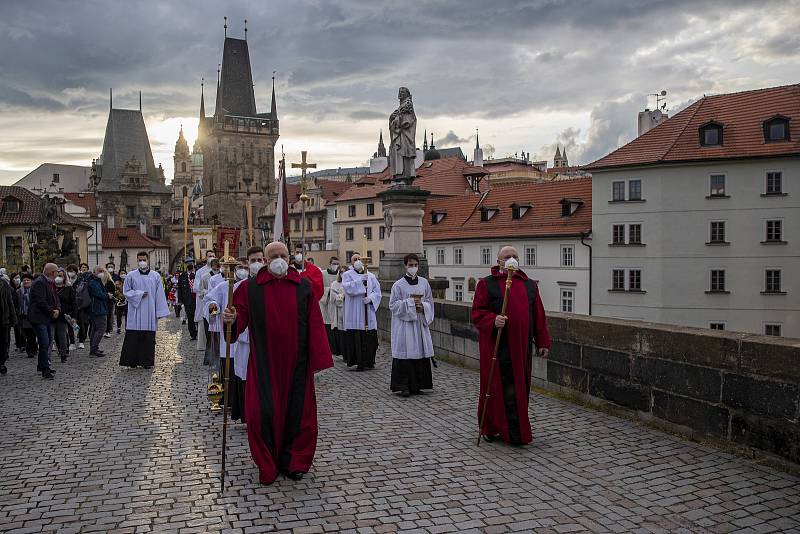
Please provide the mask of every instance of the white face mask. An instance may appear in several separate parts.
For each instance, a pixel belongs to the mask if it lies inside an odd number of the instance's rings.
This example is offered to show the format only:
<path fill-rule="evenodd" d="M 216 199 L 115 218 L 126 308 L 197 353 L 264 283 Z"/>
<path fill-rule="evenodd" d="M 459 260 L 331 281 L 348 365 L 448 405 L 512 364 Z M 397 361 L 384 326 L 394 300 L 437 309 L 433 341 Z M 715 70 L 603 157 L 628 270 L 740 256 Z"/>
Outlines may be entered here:
<path fill-rule="evenodd" d="M 337 263 L 335 263 L 330 265 L 329 270 L 332 272 L 337 272 L 339 268 L 339 264 Z"/>
<path fill-rule="evenodd" d="M 416 276 L 418 271 L 418 266 L 411 266 L 413 267 L 408 267 L 407 270 L 408 275 L 412 277 L 412 278 Z"/>
<path fill-rule="evenodd" d="M 275 275 L 279 276 L 283 276 L 287 273 L 288 269 L 288 263 L 282 258 L 276 258 L 272 260 L 269 267 L 271 272 Z"/>
<path fill-rule="evenodd" d="M 215 258 L 216 257 L 212 255 L 207 258 L 207 263 L 210 267 L 210 264 Z"/>
<path fill-rule="evenodd" d="M 298 253 L 294 255 L 294 260 L 296 263 L 300 263 L 303 261 L 303 257 L 302 253 Z"/>
<path fill-rule="evenodd" d="M 506 260 L 504 266 L 503 266 L 505 270 L 512 269 L 518 269 L 519 267 L 519 263 L 517 259 L 512 257 Z"/>
<path fill-rule="evenodd" d="M 259 271 L 263 268 L 265 264 L 262 262 L 254 262 L 250 264 L 249 268 L 252 275 L 257 275 Z"/>
<path fill-rule="evenodd" d="M 55 283 L 57 284 L 61 284 L 64 282 L 64 278 L 60 276 L 59 276 L 55 278 Z"/>
<path fill-rule="evenodd" d="M 138 263 L 139 269 L 143 269 L 141 270 L 147 269 L 148 265 L 148 262 L 144 260 L 140 260 Z"/>
<path fill-rule="evenodd" d="M 115 271 L 115 269 L 113 268 L 107 268 L 108 272 L 113 274 Z"/>
<path fill-rule="evenodd" d="M 14 281 L 15 286 L 19 287 L 21 283 L 21 279 L 19 278 L 15 278 Z"/>
<path fill-rule="evenodd" d="M 73 273 L 71 272 L 67 274 L 70 281 L 72 281 L 76 279 L 77 277 L 77 273 Z"/>
<path fill-rule="evenodd" d="M 362 261 L 360 260 L 358 260 L 353 263 L 353 266 L 356 271 L 363 271 L 364 265 Z"/>
<path fill-rule="evenodd" d="M 242 268 L 238 268 L 236 271 L 236 278 L 239 280 L 243 280 L 247 278 L 249 274 L 249 273 L 248 269 Z"/>
<path fill-rule="evenodd" d="M 171 283 L 175 284 L 177 283 L 177 279 L 176 277 L 172 277 L 171 279 Z"/>

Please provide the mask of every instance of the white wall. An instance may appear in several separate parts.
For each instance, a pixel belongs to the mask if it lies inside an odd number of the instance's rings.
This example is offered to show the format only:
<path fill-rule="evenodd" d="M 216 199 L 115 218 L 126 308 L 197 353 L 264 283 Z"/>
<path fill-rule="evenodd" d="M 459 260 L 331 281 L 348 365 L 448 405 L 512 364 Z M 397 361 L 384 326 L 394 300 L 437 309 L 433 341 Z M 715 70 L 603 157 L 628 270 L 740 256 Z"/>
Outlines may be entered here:
<path fill-rule="evenodd" d="M 588 314 L 589 284 L 589 251 L 577 238 L 553 239 L 521 239 L 489 241 L 456 241 L 438 242 L 424 241 L 423 245 L 427 256 L 431 279 L 438 277 L 448 278 L 450 284 L 445 297 L 450 300 L 455 300 L 455 283 L 463 283 L 464 288 L 463 301 L 472 302 L 473 293 L 468 290 L 468 281 L 471 276 L 477 280 L 488 275 L 492 265 L 496 264 L 497 254 L 502 246 L 511 245 L 517 249 L 522 270 L 531 278 L 538 281 L 539 289 L 545 309 L 549 311 L 561 311 L 561 290 L 573 290 L 573 313 Z M 574 267 L 561 267 L 561 249 L 562 245 L 574 247 Z M 534 247 L 536 251 L 536 266 L 531 266 L 526 263 L 525 251 L 526 247 Z M 491 247 L 491 265 L 482 265 L 481 260 L 481 247 Z M 454 250 L 457 246 L 463 249 L 463 265 L 454 265 Z M 444 248 L 445 260 L 444 264 L 437 263 L 436 251 Z"/>
<path fill-rule="evenodd" d="M 800 158 L 776 158 L 687 165 L 661 165 L 639 170 L 597 171 L 593 173 L 593 231 L 594 251 L 593 314 L 603 316 L 635 319 L 707 328 L 711 322 L 724 322 L 727 330 L 764 333 L 764 323 L 779 323 L 784 336 L 800 337 L 800 284 L 795 280 L 800 268 Z M 643 294 L 609 293 L 613 267 L 642 269 Z M 613 223 L 641 222 L 643 247 L 610 247 Z M 642 179 L 642 202 L 610 203 L 613 180 Z M 779 268 L 782 272 L 782 289 L 787 295 L 762 295 L 766 268 Z M 766 219 L 783 219 L 783 244 L 764 244 Z M 784 196 L 764 196 L 767 171 L 782 171 Z M 728 294 L 710 294 L 710 269 L 725 269 Z M 725 221 L 727 246 L 709 245 L 711 220 Z M 710 174 L 725 174 L 727 198 L 709 198 Z"/>

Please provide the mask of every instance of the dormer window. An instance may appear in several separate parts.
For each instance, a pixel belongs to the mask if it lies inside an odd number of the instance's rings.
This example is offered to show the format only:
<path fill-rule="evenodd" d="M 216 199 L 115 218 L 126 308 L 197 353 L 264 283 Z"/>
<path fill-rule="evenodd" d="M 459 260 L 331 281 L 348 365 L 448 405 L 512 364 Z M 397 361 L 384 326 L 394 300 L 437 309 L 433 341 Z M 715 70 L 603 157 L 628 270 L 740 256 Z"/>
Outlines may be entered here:
<path fill-rule="evenodd" d="M 446 217 L 447 213 L 446 211 L 432 211 L 431 214 L 431 220 L 432 224 L 439 224 Z"/>
<path fill-rule="evenodd" d="M 790 139 L 789 122 L 790 118 L 778 115 L 764 122 L 763 126 L 765 142 L 770 142 L 789 141 Z"/>
<path fill-rule="evenodd" d="M 581 199 L 575 199 L 565 198 L 560 201 L 562 207 L 561 217 L 568 217 L 574 214 L 584 203 Z"/>
<path fill-rule="evenodd" d="M 9 197 L 4 200 L 4 212 L 8 214 L 16 214 L 20 212 L 21 204 L 19 200 L 13 197 Z"/>
<path fill-rule="evenodd" d="M 532 204 L 515 204 L 517 203 L 511 205 L 512 211 L 512 219 L 521 219 L 528 211 L 528 210 L 532 208 Z"/>
<path fill-rule="evenodd" d="M 722 124 L 712 121 L 700 126 L 699 133 L 700 146 L 723 146 L 723 128 Z"/>
<path fill-rule="evenodd" d="M 490 221 L 500 211 L 498 207 L 482 207 L 481 210 L 481 221 L 484 222 Z"/>

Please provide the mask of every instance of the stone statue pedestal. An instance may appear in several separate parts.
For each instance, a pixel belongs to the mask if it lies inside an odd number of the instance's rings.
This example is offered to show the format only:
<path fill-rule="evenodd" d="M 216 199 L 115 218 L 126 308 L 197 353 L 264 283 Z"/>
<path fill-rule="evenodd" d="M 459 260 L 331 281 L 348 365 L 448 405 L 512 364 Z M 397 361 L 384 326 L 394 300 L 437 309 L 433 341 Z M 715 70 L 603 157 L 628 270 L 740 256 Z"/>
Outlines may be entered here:
<path fill-rule="evenodd" d="M 382 204 L 386 231 L 384 243 L 384 257 L 380 259 L 379 274 L 382 290 L 389 291 L 394 282 L 405 275 L 404 256 L 409 253 L 416 253 L 419 257 L 419 268 L 418 275 L 428 278 L 428 262 L 423 253 L 423 242 L 422 225 L 425 203 L 430 193 L 418 187 L 398 184 L 378 194 Z M 442 296 L 448 285 L 447 281 L 429 280 L 435 296 Z"/>

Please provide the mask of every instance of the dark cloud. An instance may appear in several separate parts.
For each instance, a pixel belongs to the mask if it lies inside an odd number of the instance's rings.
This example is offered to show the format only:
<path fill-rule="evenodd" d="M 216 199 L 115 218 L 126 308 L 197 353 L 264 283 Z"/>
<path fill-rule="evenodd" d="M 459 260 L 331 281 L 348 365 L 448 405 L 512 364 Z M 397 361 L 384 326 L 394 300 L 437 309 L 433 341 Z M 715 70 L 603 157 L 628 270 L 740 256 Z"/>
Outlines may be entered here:
<path fill-rule="evenodd" d="M 371 120 L 376 119 L 378 120 L 386 118 L 388 122 L 388 115 L 383 113 L 372 111 L 364 110 L 352 111 L 354 112 L 349 113 L 349 118 L 356 120 Z"/>
<path fill-rule="evenodd" d="M 0 107 L 11 108 L 36 109 L 47 111 L 62 111 L 66 109 L 65 105 L 61 102 L 48 96 L 36 96 L 22 90 L 20 90 L 5 83 L 0 82 Z"/>
<path fill-rule="evenodd" d="M 451 129 L 445 136 L 435 140 L 435 145 L 441 148 L 452 147 L 469 143 L 472 140 L 476 137 L 473 135 L 466 138 L 463 138 L 454 133 Z"/>

